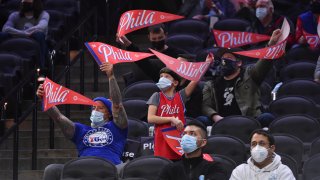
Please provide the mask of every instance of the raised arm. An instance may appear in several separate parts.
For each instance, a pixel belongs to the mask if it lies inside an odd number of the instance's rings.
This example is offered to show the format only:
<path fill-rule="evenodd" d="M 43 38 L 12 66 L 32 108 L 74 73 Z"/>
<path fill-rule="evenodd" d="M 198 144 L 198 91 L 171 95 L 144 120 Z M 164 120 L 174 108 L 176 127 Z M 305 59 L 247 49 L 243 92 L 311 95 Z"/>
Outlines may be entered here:
<path fill-rule="evenodd" d="M 75 132 L 75 127 L 74 123 L 62 114 L 56 106 L 53 106 L 53 107 L 46 111 L 47 115 L 57 124 L 63 133 L 66 138 L 71 139 L 73 136 Z M 36 93 L 40 100 L 41 98 L 42 100 L 44 93 L 44 89 L 42 84 L 40 84 Z"/>
<path fill-rule="evenodd" d="M 122 98 L 120 90 L 117 82 L 114 76 L 113 71 L 113 65 L 110 63 L 104 63 L 100 66 L 100 70 L 106 73 L 109 79 L 109 90 L 110 98 L 112 101 L 112 111 L 114 123 L 120 128 L 123 129 L 127 127 L 128 125 L 127 119 L 127 115 L 123 106 L 122 102 Z"/>

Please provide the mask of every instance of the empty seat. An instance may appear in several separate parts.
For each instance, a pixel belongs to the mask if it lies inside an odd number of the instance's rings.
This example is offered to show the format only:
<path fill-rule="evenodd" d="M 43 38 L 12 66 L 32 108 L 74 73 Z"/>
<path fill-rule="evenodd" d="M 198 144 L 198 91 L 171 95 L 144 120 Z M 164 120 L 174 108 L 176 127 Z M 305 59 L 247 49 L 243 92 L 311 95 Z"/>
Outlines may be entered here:
<path fill-rule="evenodd" d="M 317 138 L 313 141 L 312 142 L 310 147 L 310 151 L 309 155 L 310 157 L 316 154 L 320 154 L 320 137 Z"/>
<path fill-rule="evenodd" d="M 277 97 L 279 97 L 291 95 L 298 95 L 302 96 L 307 97 L 315 102 L 315 103 L 320 104 L 320 84 L 317 83 L 311 80 L 308 80 L 301 79 L 297 80 L 291 80 L 284 83 L 279 89 L 277 93 Z"/>
<path fill-rule="evenodd" d="M 97 180 L 101 179 L 108 180 L 116 180 L 118 177 L 117 170 L 114 164 L 111 162 L 102 158 L 96 157 L 81 157 L 70 161 L 65 164 L 62 171 L 61 178 L 62 180 L 79 179 L 93 179 Z"/>
<path fill-rule="evenodd" d="M 232 172 L 237 166 L 236 162 L 229 157 L 224 155 L 218 154 L 210 154 L 210 155 L 214 160 L 215 161 L 221 163 L 224 168 L 225 169 L 227 174 L 227 178 L 230 178 Z"/>
<path fill-rule="evenodd" d="M 175 21 L 171 23 L 169 27 L 168 34 L 169 37 L 174 35 L 181 34 L 186 34 L 194 36 L 199 38 L 205 41 L 208 39 L 209 35 L 209 25 L 205 22 L 200 20 L 194 19 L 180 19 L 182 20 Z"/>
<path fill-rule="evenodd" d="M 303 168 L 303 179 L 308 180 L 320 180 L 320 173 L 319 169 L 320 161 L 320 154 L 316 154 L 305 161 Z"/>
<path fill-rule="evenodd" d="M 125 100 L 123 103 L 124 108 L 125 108 L 127 115 L 134 118 L 147 122 L 148 105 L 145 103 L 147 102 L 146 100 L 136 99 L 128 99 L 130 100 Z"/>
<path fill-rule="evenodd" d="M 315 139 L 320 136 L 320 123 L 315 119 L 311 117 L 303 115 L 289 115 L 285 116 L 279 117 L 272 121 L 269 127 L 269 130 L 273 133 L 284 133 L 294 135 L 305 143 L 310 143 Z"/>
<path fill-rule="evenodd" d="M 250 136 L 253 131 L 253 130 L 261 128 L 261 127 L 260 123 L 256 120 L 249 117 L 237 115 L 233 115 L 235 116 L 229 116 L 225 117 L 221 120 L 214 124 L 212 127 L 211 133 L 212 135 L 221 134 L 231 135 L 240 139 L 247 144 L 249 144 L 250 140 Z"/>
<path fill-rule="evenodd" d="M 282 82 L 284 82 L 293 79 L 308 79 L 313 80 L 315 68 L 316 68 L 316 64 L 308 62 L 298 62 L 290 64 L 289 64 L 284 67 L 280 72 L 280 78 Z"/>
<path fill-rule="evenodd" d="M 214 25 L 214 29 L 220 30 L 231 31 L 235 31 L 250 32 L 251 30 L 251 26 L 250 22 L 247 21 L 243 19 L 229 18 L 228 19 L 224 19 L 219 21 Z"/>
<path fill-rule="evenodd" d="M 246 161 L 247 157 L 246 152 L 246 146 L 244 142 L 237 138 L 232 136 L 226 135 L 212 135 L 214 136 L 209 136 L 207 140 L 207 144 L 203 150 L 204 153 L 213 154 L 218 154 L 226 156 L 232 159 L 238 165 Z"/>
<path fill-rule="evenodd" d="M 168 164 L 173 162 L 165 158 L 156 156 L 143 156 L 145 157 L 140 157 L 129 162 L 124 166 L 121 172 L 121 178 L 144 178 L 150 180 L 156 180 L 158 177 L 163 167 L 164 167 Z"/>
<path fill-rule="evenodd" d="M 140 137 L 144 136 L 148 136 L 148 125 L 147 123 L 137 119 L 131 118 L 129 116 L 128 121 L 128 138 L 137 139 L 135 140 L 140 140 Z"/>
<path fill-rule="evenodd" d="M 166 39 L 166 44 L 169 46 L 175 47 L 175 48 L 184 50 L 185 51 L 188 53 L 193 54 L 197 54 L 200 50 L 204 48 L 205 42 L 201 39 L 198 38 L 191 35 L 181 34 L 177 35 L 171 36 Z"/>
<path fill-rule="evenodd" d="M 296 48 L 293 48 L 288 51 L 285 56 L 286 61 L 291 62 L 299 62 L 301 60 L 307 60 L 316 63 L 317 60 L 320 54 L 320 51 L 318 50 L 313 50 L 307 47 L 300 47 Z"/>
<path fill-rule="evenodd" d="M 137 82 L 130 85 L 126 87 L 123 91 L 123 98 L 128 98 L 126 99 L 133 98 L 138 98 L 148 100 L 154 92 L 158 92 L 160 91 L 159 89 L 154 82 L 147 81 L 143 81 L 141 82 Z"/>
<path fill-rule="evenodd" d="M 128 138 L 126 141 L 125 147 L 122 154 L 122 159 L 121 157 L 122 162 L 127 162 L 132 160 L 138 157 L 139 157 L 139 151 L 140 145 L 140 141 L 135 140 L 131 139 Z"/>
<path fill-rule="evenodd" d="M 302 114 L 311 116 L 316 118 L 319 117 L 318 109 L 317 108 L 315 103 L 311 100 L 305 97 L 301 96 L 284 96 L 272 101 L 269 105 L 269 110 L 273 115 L 278 116 L 282 116 L 296 114 Z"/>
<path fill-rule="evenodd" d="M 139 156 L 143 156 L 154 155 L 154 138 L 153 136 L 151 137 L 142 137 L 141 136 L 140 141 Z"/>
<path fill-rule="evenodd" d="M 290 156 L 294 159 L 297 164 L 297 168 L 301 169 L 302 165 L 302 157 L 304 153 L 304 149 L 303 142 L 298 138 L 292 135 L 288 134 L 273 134 L 275 141 L 275 152 L 278 154 L 285 154 Z"/>

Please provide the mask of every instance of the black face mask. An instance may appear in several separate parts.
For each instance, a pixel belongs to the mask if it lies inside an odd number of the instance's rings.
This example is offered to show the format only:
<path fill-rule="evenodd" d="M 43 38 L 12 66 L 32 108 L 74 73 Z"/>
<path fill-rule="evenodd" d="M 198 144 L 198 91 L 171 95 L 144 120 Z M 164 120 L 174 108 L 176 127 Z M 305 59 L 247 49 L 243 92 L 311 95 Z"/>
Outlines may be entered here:
<path fill-rule="evenodd" d="M 320 14 L 320 2 L 315 2 L 311 3 L 311 10 L 313 14 Z"/>
<path fill-rule="evenodd" d="M 152 45 L 152 49 L 153 48 L 157 50 L 163 50 L 164 48 L 165 42 L 164 38 L 163 40 L 157 41 L 151 41 Z"/>
<path fill-rule="evenodd" d="M 232 59 L 222 58 L 221 65 L 220 64 L 220 69 L 222 76 L 228 76 L 232 75 L 236 71 L 238 67 L 237 66 L 238 61 L 230 60 Z"/>
<path fill-rule="evenodd" d="M 29 12 L 33 11 L 33 3 L 27 2 L 22 2 L 22 7 L 21 11 L 24 12 Z"/>

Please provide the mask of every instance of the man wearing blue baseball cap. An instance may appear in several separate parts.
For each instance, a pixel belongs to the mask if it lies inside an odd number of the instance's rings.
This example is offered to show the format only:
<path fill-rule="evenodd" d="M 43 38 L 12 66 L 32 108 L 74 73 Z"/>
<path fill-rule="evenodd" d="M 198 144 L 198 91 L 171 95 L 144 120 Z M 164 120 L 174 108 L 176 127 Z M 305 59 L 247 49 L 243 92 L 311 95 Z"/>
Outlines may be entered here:
<path fill-rule="evenodd" d="M 47 111 L 48 116 L 59 126 L 65 137 L 71 140 L 77 147 L 79 157 L 88 156 L 94 156 L 106 159 L 117 165 L 122 164 L 120 159 L 124 149 L 128 131 L 128 127 L 127 116 L 124 108 L 122 105 L 122 99 L 119 87 L 113 73 L 113 65 L 109 63 L 104 63 L 100 66 L 100 70 L 106 73 L 109 79 L 109 91 L 112 101 L 104 97 L 97 97 L 93 99 L 97 104 L 93 106 L 90 118 L 91 126 L 73 122 L 63 115 L 55 105 Z M 64 165 L 62 164 L 51 164 L 45 168 L 44 177 L 45 180 L 60 179 L 60 175 Z M 44 91 L 42 83 L 37 90 L 37 95 L 40 99 L 43 97 Z"/>

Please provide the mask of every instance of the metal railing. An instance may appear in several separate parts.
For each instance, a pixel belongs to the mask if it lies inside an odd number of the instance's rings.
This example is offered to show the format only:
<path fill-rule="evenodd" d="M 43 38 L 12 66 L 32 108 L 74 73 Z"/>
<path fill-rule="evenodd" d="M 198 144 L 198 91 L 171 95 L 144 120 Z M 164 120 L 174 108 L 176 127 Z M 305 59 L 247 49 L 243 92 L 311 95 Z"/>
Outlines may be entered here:
<path fill-rule="evenodd" d="M 93 35 L 89 41 L 92 41 L 96 39 L 97 29 L 97 12 L 95 7 L 86 13 L 86 15 L 80 19 L 79 23 L 70 30 L 56 45 L 51 52 L 50 61 L 50 69 L 51 73 L 50 77 L 53 81 L 58 82 L 65 76 L 65 86 L 70 87 L 70 69 L 75 62 L 80 58 L 80 93 L 84 94 L 84 53 L 85 49 L 84 42 L 85 40 L 84 33 L 85 24 L 93 20 L 94 26 Z M 5 118 L 5 112 L 8 100 L 14 97 L 15 99 L 15 110 L 14 123 L 5 133 L 0 139 L 0 146 L 13 134 L 13 156 L 12 171 L 14 180 L 18 180 L 18 163 L 19 158 L 18 154 L 19 150 L 19 125 L 26 120 L 29 115 L 32 114 L 32 156 L 31 169 L 33 170 L 37 169 L 37 134 L 38 130 L 37 123 L 38 100 L 35 92 L 33 98 L 31 105 L 30 104 L 26 110 L 22 110 L 22 95 L 23 89 L 27 84 L 32 83 L 35 91 L 38 86 L 37 80 L 39 73 L 39 69 L 33 69 L 10 91 L 5 96 L 0 102 L 0 106 L 2 110 L 1 115 Z M 71 63 L 69 52 L 70 50 L 70 41 L 71 37 L 78 33 L 81 47 L 77 56 L 73 58 Z M 54 54 L 60 51 L 65 52 L 65 67 L 63 71 L 56 75 L 55 68 L 55 58 Z M 49 131 L 49 149 L 54 149 L 54 125 L 52 120 L 50 120 Z M 65 110 L 65 115 L 69 117 L 70 113 L 70 108 L 67 104 Z M 98 77 L 95 77 L 94 81 L 98 82 Z M 93 69 L 96 73 L 97 68 Z"/>

